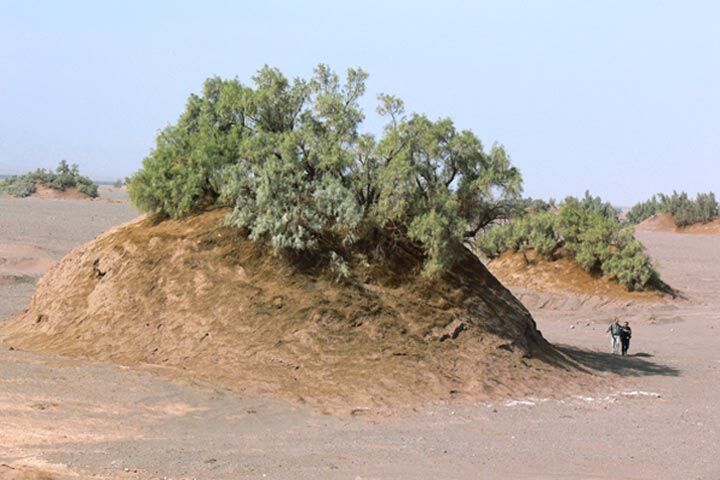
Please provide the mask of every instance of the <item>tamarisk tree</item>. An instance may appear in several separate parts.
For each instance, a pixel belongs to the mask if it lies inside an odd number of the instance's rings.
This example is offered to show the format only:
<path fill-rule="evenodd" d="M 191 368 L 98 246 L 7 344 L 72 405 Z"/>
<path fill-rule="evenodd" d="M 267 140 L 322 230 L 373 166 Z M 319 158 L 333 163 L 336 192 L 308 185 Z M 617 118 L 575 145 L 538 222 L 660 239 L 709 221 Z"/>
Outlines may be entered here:
<path fill-rule="evenodd" d="M 176 218 L 218 204 L 232 207 L 227 223 L 246 229 L 253 240 L 269 241 L 275 249 L 310 250 L 320 248 L 323 238 L 336 237 L 349 246 L 375 230 L 418 245 L 426 253 L 425 275 L 439 274 L 451 267 L 464 241 L 504 214 L 521 192 L 521 177 L 502 146 L 496 145 L 487 150 L 472 131 L 457 129 L 451 119 L 431 120 L 423 115 L 406 113 L 403 101 L 391 95 L 379 95 L 378 113 L 387 119 L 381 137 L 359 131 L 365 116 L 358 102 L 365 92 L 366 73 L 360 69 L 349 69 L 343 80 L 327 66 L 319 65 L 310 79 L 288 79 L 278 70 L 264 66 L 253 79 L 254 86 L 243 85 L 239 80 L 207 79 L 202 95 L 191 95 L 177 123 L 160 132 L 154 151 L 144 160 L 142 169 L 132 178 L 128 188 L 133 201 L 140 209 Z"/>

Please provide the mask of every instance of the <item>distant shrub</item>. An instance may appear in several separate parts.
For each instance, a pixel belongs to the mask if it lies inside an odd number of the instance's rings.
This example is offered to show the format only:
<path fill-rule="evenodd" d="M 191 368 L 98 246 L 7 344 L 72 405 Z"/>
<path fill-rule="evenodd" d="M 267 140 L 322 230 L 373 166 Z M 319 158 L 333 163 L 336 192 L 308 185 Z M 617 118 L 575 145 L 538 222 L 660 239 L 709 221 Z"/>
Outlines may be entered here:
<path fill-rule="evenodd" d="M 48 171 L 44 169 L 39 169 L 22 175 L 10 177 L 0 182 L 0 192 L 6 193 L 18 197 L 26 197 L 31 195 L 36 192 L 38 184 L 57 190 L 64 191 L 70 188 L 76 188 L 81 192 L 92 197 L 98 197 L 98 188 L 96 184 L 87 177 L 80 175 L 77 164 L 71 166 L 63 159 L 59 164 L 55 171 Z"/>
<path fill-rule="evenodd" d="M 476 240 L 476 247 L 488 257 L 494 258 L 506 251 L 522 251 L 531 248 L 549 260 L 553 260 L 560 249 L 572 256 L 584 270 L 603 274 L 615 279 L 628 290 L 641 290 L 658 281 L 660 277 L 653 267 L 641 243 L 634 238 L 632 227 L 623 227 L 616 209 L 598 197 L 592 197 L 587 193 L 583 199 L 569 197 L 559 205 L 556 211 L 549 210 L 541 213 L 524 215 L 492 228 L 480 235 Z"/>
<path fill-rule="evenodd" d="M 89 179 L 85 177 L 81 177 L 76 180 L 76 187 L 78 191 L 87 195 L 94 198 L 98 197 L 99 194 L 98 189 L 98 185 Z"/>
<path fill-rule="evenodd" d="M 547 201 L 540 199 L 536 199 L 529 197 L 521 198 L 508 203 L 504 212 L 502 218 L 507 219 L 515 217 L 522 216 L 529 214 L 545 212 L 556 209 L 556 202 L 552 198 Z"/>
<path fill-rule="evenodd" d="M 27 197 L 36 192 L 35 182 L 29 178 L 24 176 L 12 176 L 0 182 L 0 193 L 11 195 L 20 198 Z"/>
<path fill-rule="evenodd" d="M 679 193 L 675 191 L 670 195 L 660 194 L 652 196 L 648 201 L 638 203 L 632 207 L 625 218 L 632 224 L 637 224 L 654 215 L 662 213 L 668 213 L 672 214 L 675 224 L 680 227 L 700 223 L 706 223 L 720 217 L 720 209 L 714 193 L 698 193 L 694 201 L 684 192 Z"/>
<path fill-rule="evenodd" d="M 642 290 L 650 284 L 664 289 L 666 286 L 660 282 L 659 275 L 653 266 L 649 258 L 645 253 L 643 245 L 635 238 L 632 227 L 625 227 L 616 233 L 615 242 L 616 249 L 602 262 L 602 270 L 604 274 L 614 277 L 618 282 L 629 290 Z"/>
<path fill-rule="evenodd" d="M 662 205 L 654 194 L 648 201 L 640 202 L 633 206 L 627 213 L 625 219 L 632 224 L 638 224 L 647 219 L 659 213 L 662 213 Z"/>
<path fill-rule="evenodd" d="M 491 258 L 495 257 L 508 250 L 521 251 L 530 247 L 535 248 L 541 254 L 547 258 L 552 258 L 552 253 L 558 244 L 556 237 L 554 226 L 556 219 L 556 215 L 548 211 L 533 215 L 525 215 L 514 219 L 508 222 L 492 227 L 480 235 L 476 241 L 476 245 L 482 253 Z"/>

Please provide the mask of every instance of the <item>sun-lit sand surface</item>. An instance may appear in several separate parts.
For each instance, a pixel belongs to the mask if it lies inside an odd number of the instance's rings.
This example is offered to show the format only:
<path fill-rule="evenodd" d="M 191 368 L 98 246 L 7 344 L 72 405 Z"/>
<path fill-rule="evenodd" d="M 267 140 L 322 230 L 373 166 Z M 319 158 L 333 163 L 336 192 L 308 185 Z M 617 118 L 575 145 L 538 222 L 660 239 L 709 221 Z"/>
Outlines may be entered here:
<path fill-rule="evenodd" d="M 483 479 L 715 479 L 720 478 L 720 410 L 715 407 L 720 394 L 720 237 L 643 231 L 640 236 L 659 265 L 664 280 L 682 292 L 687 299 L 671 303 L 644 304 L 613 302 L 520 290 L 545 337 L 616 380 L 606 391 L 557 399 L 526 397 L 472 405 L 437 405 L 401 415 L 382 417 L 335 417 L 306 406 L 265 398 L 242 398 L 223 390 L 169 382 L 152 371 L 14 350 L 0 343 L 0 479 L 23 478 L 188 478 L 218 479 L 267 478 L 292 479 Z M 15 257 L 56 260 L 77 245 L 137 215 L 126 202 L 0 199 L 0 244 L 17 246 Z M 30 262 L 20 280 L 7 274 L 0 283 L 0 319 L 25 308 L 40 268 Z M 611 357 L 605 328 L 614 316 L 631 320 L 634 331 L 630 358 Z"/>

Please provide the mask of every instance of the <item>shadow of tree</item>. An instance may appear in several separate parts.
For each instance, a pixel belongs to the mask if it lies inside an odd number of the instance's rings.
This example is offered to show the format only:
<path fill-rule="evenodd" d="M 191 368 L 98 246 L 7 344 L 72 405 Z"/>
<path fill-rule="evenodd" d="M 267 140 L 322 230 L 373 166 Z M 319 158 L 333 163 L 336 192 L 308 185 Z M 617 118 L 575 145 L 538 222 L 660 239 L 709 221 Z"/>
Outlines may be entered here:
<path fill-rule="evenodd" d="M 557 349 L 577 362 L 581 368 L 591 370 L 603 372 L 608 372 L 623 376 L 633 377 L 650 376 L 679 376 L 682 372 L 675 368 L 648 360 L 652 355 L 645 353 L 639 353 L 635 355 L 624 356 L 601 352 L 581 349 L 577 347 L 566 345 L 556 345 Z"/>

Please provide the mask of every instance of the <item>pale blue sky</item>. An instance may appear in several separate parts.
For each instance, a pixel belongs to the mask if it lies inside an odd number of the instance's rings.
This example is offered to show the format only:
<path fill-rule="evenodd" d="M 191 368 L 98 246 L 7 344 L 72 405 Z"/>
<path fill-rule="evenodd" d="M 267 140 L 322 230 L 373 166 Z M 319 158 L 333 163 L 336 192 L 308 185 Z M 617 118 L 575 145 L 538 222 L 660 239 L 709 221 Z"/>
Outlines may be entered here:
<path fill-rule="evenodd" d="M 314 65 L 321 62 L 343 72 L 348 66 L 362 66 L 370 75 L 365 105 L 372 112 L 377 92 L 387 92 L 403 97 L 410 111 L 453 118 L 459 128 L 471 128 L 488 146 L 496 141 L 504 144 L 524 176 L 526 194 L 538 197 L 578 195 L 588 188 L 619 205 L 629 205 L 656 192 L 682 188 L 692 193 L 720 188 L 720 1 L 498 1 L 492 2 L 428 1 L 252 1 L 115 1 L 0 1 L 0 173 L 16 173 L 39 167 L 52 167 L 62 158 L 81 165 L 81 170 L 98 179 L 115 179 L 132 173 L 152 147 L 157 130 L 176 120 L 189 93 L 198 91 L 205 77 L 217 75 L 248 80 L 263 63 L 278 67 L 290 76 L 310 74 Z M 379 131 L 378 119 L 371 113 L 366 121 L 368 130 Z"/>

